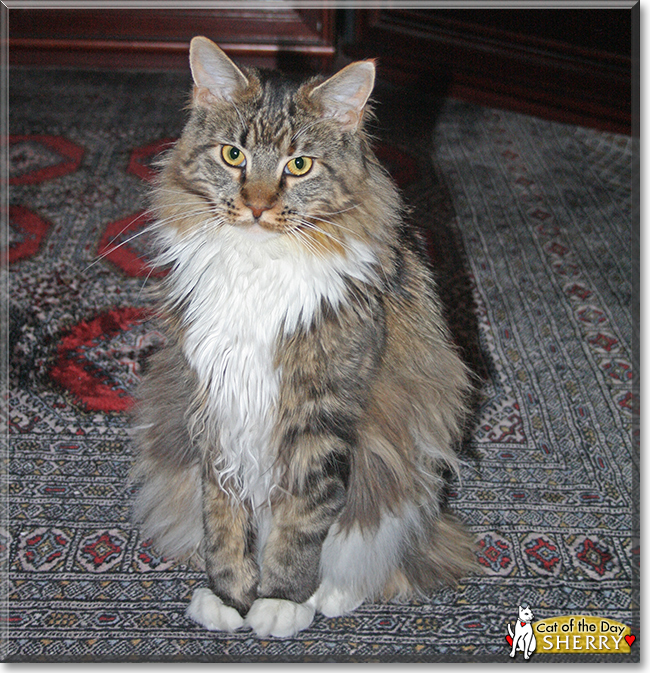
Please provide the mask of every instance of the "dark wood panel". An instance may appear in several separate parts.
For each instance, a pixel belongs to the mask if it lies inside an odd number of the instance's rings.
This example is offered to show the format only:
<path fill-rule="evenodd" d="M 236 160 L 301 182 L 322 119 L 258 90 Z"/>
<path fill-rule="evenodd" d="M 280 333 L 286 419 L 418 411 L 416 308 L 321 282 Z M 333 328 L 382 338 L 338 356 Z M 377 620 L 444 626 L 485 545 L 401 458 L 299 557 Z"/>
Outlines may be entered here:
<path fill-rule="evenodd" d="M 353 57 L 378 57 L 383 75 L 395 80 L 409 82 L 424 78 L 446 94 L 488 105 L 510 108 L 564 121 L 628 133 L 631 125 L 631 70 L 632 10 L 533 10 L 361 10 L 357 12 L 355 42 L 346 49 Z"/>
<path fill-rule="evenodd" d="M 491 9 L 433 10 L 432 15 L 452 21 L 462 21 L 463 24 L 486 28 L 539 40 L 541 45 L 548 45 L 554 43 L 585 50 L 589 53 L 601 52 L 629 56 L 631 48 L 630 15 L 627 9 L 550 9 L 536 8 L 527 10 Z"/>
<path fill-rule="evenodd" d="M 80 9 L 16 9 L 9 11 L 10 64 L 26 64 L 122 67 L 186 67 L 189 42 L 197 33 L 208 36 L 241 61 L 248 64 L 302 68 L 323 68 L 330 64 L 334 54 L 333 10 L 292 10 L 287 2 L 287 9 L 228 9 L 212 10 L 114 9 L 104 10 Z"/>

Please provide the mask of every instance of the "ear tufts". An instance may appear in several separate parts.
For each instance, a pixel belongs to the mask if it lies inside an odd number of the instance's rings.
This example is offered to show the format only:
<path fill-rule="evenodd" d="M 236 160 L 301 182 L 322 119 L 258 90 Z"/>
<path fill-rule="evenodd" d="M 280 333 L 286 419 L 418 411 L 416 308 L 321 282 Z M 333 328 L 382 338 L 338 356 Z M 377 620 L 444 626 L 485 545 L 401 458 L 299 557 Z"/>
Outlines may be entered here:
<path fill-rule="evenodd" d="M 197 36 L 192 39 L 190 46 L 190 66 L 194 82 L 197 88 L 195 99 L 201 102 L 206 98 L 205 94 L 208 93 L 215 98 L 230 101 L 245 89 L 248 85 L 248 80 L 241 71 L 222 50 L 213 42 L 204 36 Z"/>
<path fill-rule="evenodd" d="M 340 122 L 344 130 L 354 131 L 360 124 L 365 106 L 374 86 L 375 74 L 375 64 L 373 60 L 369 60 L 351 63 L 314 89 L 309 96 L 320 104 L 324 117 L 330 117 Z"/>

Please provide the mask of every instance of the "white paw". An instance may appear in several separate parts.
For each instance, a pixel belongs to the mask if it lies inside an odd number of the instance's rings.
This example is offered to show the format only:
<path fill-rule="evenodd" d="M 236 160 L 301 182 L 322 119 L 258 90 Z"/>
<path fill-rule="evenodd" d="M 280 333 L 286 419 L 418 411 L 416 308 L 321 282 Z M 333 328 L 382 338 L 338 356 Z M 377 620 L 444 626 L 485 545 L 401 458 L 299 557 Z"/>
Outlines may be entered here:
<path fill-rule="evenodd" d="M 194 593 L 191 601 L 186 611 L 186 616 L 209 630 L 216 631 L 225 631 L 232 632 L 244 625 L 244 620 L 237 610 L 224 604 L 209 588 L 199 588 Z"/>
<path fill-rule="evenodd" d="M 315 612 L 314 607 L 308 603 L 299 604 L 288 600 L 267 598 L 261 598 L 254 602 L 246 617 L 245 623 L 256 632 L 256 636 L 265 637 L 270 635 L 281 638 L 289 637 L 308 627 L 312 622 Z"/>
<path fill-rule="evenodd" d="M 337 617 L 351 612 L 363 603 L 363 598 L 359 599 L 357 595 L 348 589 L 343 589 L 322 584 L 313 596 L 309 599 L 309 603 L 313 605 L 320 612 L 328 618 Z"/>

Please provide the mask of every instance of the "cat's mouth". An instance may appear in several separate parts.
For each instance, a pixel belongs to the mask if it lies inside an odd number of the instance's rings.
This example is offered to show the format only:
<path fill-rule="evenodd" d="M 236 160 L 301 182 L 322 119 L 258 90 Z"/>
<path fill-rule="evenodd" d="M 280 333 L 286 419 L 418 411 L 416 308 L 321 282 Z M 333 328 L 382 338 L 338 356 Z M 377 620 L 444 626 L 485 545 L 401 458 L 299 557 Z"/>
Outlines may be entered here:
<path fill-rule="evenodd" d="M 271 237 L 274 237 L 282 233 L 282 228 L 278 226 L 260 219 L 253 219 L 243 223 L 236 223 L 236 226 L 244 230 L 252 236 L 261 240 Z"/>
<path fill-rule="evenodd" d="M 280 233 L 284 228 L 278 224 L 273 222 L 267 221 L 261 218 L 256 218 L 251 226 L 260 228 L 266 231 Z"/>

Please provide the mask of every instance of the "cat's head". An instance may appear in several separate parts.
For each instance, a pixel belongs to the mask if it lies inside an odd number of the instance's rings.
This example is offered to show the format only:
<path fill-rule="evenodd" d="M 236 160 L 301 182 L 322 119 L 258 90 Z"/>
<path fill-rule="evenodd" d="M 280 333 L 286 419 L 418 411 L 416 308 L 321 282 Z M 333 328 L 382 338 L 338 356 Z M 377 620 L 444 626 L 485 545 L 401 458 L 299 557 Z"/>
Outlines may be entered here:
<path fill-rule="evenodd" d="M 394 188 L 372 154 L 364 128 L 368 99 L 374 86 L 375 66 L 371 60 L 352 63 L 328 79 L 317 77 L 300 82 L 271 71 L 237 67 L 219 47 L 205 37 L 195 37 L 191 43 L 190 62 L 194 84 L 190 118 L 182 137 L 167 162 L 165 183 L 161 185 L 158 201 L 184 203 L 183 207 L 196 210 L 196 222 L 205 228 L 205 216 L 208 212 L 213 227 L 234 226 L 250 231 L 304 237 L 328 247 L 345 238 L 344 230 L 361 238 L 368 234 L 368 213 L 374 205 L 396 198 Z M 191 228 L 193 219 L 188 215 L 178 227 Z M 177 196 L 181 191 L 193 198 L 192 203 Z"/>
<path fill-rule="evenodd" d="M 528 622 L 532 620 L 534 616 L 531 609 L 527 603 L 522 605 L 518 606 L 520 620 Z"/>

